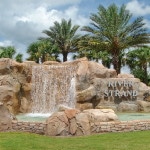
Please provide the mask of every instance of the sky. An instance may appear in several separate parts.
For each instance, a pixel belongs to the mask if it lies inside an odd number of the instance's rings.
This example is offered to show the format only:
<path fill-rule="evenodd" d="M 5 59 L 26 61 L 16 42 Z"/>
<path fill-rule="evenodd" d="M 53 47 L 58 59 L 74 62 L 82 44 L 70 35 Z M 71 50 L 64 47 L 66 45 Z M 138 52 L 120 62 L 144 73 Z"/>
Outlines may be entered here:
<path fill-rule="evenodd" d="M 37 41 L 38 38 L 45 36 L 42 32 L 44 29 L 48 30 L 50 26 L 53 26 L 53 23 L 56 21 L 60 22 L 62 18 L 66 19 L 66 20 L 71 18 L 73 24 L 81 25 L 81 27 L 85 25 L 89 25 L 90 21 L 89 17 L 91 13 L 97 13 L 97 9 L 99 5 L 103 5 L 103 6 L 107 7 L 113 3 L 119 6 L 125 4 L 127 9 L 132 13 L 133 19 L 143 15 L 144 19 L 145 25 L 150 32 L 150 0 L 0 0 L 0 46 L 15 46 L 16 50 L 24 55 L 25 60 L 28 56 L 26 52 L 28 46 L 33 42 Z"/>

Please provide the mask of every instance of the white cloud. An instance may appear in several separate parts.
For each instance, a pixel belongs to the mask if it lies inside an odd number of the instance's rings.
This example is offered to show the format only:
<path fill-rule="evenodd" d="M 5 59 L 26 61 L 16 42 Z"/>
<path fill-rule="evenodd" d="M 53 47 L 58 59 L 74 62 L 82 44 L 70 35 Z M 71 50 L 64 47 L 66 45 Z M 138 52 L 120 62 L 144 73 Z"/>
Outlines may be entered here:
<path fill-rule="evenodd" d="M 146 19 L 144 19 L 145 27 L 150 29 L 150 20 Z"/>
<path fill-rule="evenodd" d="M 128 10 L 134 15 L 136 16 L 140 16 L 149 15 L 150 13 L 150 5 L 147 5 L 146 3 L 138 1 L 139 0 L 133 0 L 130 2 L 126 4 L 128 5 L 126 5 Z"/>
<path fill-rule="evenodd" d="M 36 0 L 36 4 L 34 0 L 25 1 L 19 0 L 6 0 L 4 1 L 0 0 L 0 20 L 1 24 L 0 33 L 0 39 L 4 39 L 4 41 L 1 40 L 1 45 L 7 41 L 12 41 L 8 44 L 12 45 L 12 44 L 17 48 L 20 53 L 22 51 L 25 55 L 25 51 L 28 45 L 34 41 L 37 40 L 38 37 L 43 36 L 42 32 L 44 29 L 48 29 L 49 27 L 53 25 L 54 21 L 59 21 L 63 18 L 67 19 L 71 18 L 73 24 L 77 24 L 81 26 L 87 24 L 89 20 L 80 14 L 77 5 L 73 5 L 78 3 L 82 0 L 41 0 Z M 64 10 L 58 9 L 56 9 L 56 8 L 61 6 L 64 5 L 71 6 Z M 53 8 L 56 7 L 55 9 Z"/>
<path fill-rule="evenodd" d="M 79 14 L 79 10 L 78 7 L 73 6 L 71 7 L 70 7 L 66 10 L 65 10 L 64 14 L 66 19 L 67 17 L 67 19 L 71 18 L 73 23 L 81 26 L 86 25 L 90 22 L 89 18 L 87 18 Z"/>
<path fill-rule="evenodd" d="M 2 42 L 0 42 L 0 46 L 5 47 L 6 46 L 10 46 L 11 45 L 12 47 L 12 44 L 13 46 L 12 41 L 6 40 Z"/>
<path fill-rule="evenodd" d="M 42 35 L 42 31 L 45 29 L 47 29 L 51 26 L 53 25 L 54 21 L 56 21 L 60 22 L 62 18 L 68 19 L 71 18 L 73 24 L 77 24 L 81 26 L 86 25 L 89 21 L 88 19 L 83 16 L 79 14 L 79 11 L 77 7 L 73 6 L 71 7 L 70 7 L 64 11 L 59 11 L 55 9 L 52 9 L 48 11 L 45 7 L 38 7 L 37 9 L 33 10 L 28 13 L 28 12 L 22 16 L 16 16 L 14 17 L 15 21 L 15 25 L 13 29 L 12 27 L 11 33 L 14 32 L 12 38 L 19 42 L 28 43 L 31 41 L 35 40 Z M 6 30 L 5 31 L 6 33 Z M 10 31 L 9 32 L 10 34 Z"/>
<path fill-rule="evenodd" d="M 27 1 L 19 0 L 1 0 L 0 7 L 1 8 L 3 8 L 4 10 L 4 6 L 11 9 L 15 10 L 19 11 L 17 10 L 24 11 L 24 10 L 29 11 L 25 8 L 34 8 L 34 9 L 40 6 L 47 7 L 47 6 L 51 8 L 54 7 L 56 7 L 66 5 L 71 5 L 78 4 L 82 1 L 80 0 L 25 0 Z M 8 9 L 5 8 L 7 11 Z"/>

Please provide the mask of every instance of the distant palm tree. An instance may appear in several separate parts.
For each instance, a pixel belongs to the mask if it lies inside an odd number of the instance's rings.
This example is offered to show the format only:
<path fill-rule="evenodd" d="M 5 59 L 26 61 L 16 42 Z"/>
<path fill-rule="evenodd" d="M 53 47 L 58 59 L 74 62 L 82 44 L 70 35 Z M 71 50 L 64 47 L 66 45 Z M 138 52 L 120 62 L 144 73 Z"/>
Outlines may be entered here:
<path fill-rule="evenodd" d="M 108 51 L 108 53 L 110 53 L 112 57 L 112 63 L 118 74 L 119 72 L 120 74 L 121 65 L 121 61 L 122 57 L 121 57 L 125 49 L 136 46 L 140 46 L 144 44 L 150 43 L 150 39 L 149 35 L 144 27 L 143 18 L 139 17 L 132 22 L 131 21 L 131 17 L 132 17 L 131 13 L 127 10 L 125 5 L 122 5 L 119 9 L 114 3 L 107 8 L 104 7 L 100 5 L 98 8 L 98 12 L 95 14 L 91 14 L 90 18 L 92 22 L 90 26 L 85 26 L 81 29 L 90 33 L 89 35 L 94 37 L 96 39 L 100 39 L 99 40 L 95 40 L 103 47 L 102 50 L 104 49 Z"/>
<path fill-rule="evenodd" d="M 29 53 L 29 58 L 27 58 L 27 60 L 31 60 L 37 62 L 38 64 L 40 56 L 40 55 L 38 51 L 39 51 L 38 48 L 38 44 L 39 43 L 35 42 L 33 43 L 32 43 L 28 46 L 27 51 L 28 55 Z"/>
<path fill-rule="evenodd" d="M 126 63 L 129 67 L 131 71 L 131 73 L 133 73 L 135 77 L 140 78 L 144 83 L 148 84 L 149 80 L 148 82 L 150 74 L 148 72 L 148 67 L 150 67 L 150 47 L 141 47 L 141 48 L 133 50 L 127 53 L 126 62 Z"/>
<path fill-rule="evenodd" d="M 67 61 L 67 59 L 68 53 L 72 52 L 76 52 L 77 50 L 77 44 L 79 40 L 80 35 L 76 34 L 79 27 L 80 26 L 76 25 L 72 26 L 71 19 L 68 21 L 67 21 L 64 19 L 62 19 L 61 23 L 60 23 L 56 21 L 54 22 L 54 26 L 50 27 L 49 30 L 44 30 L 43 33 L 45 33 L 48 37 L 46 39 L 47 39 L 51 41 L 52 43 L 56 45 L 59 51 L 63 56 L 63 61 Z M 44 37 L 39 39 L 45 39 Z"/>
<path fill-rule="evenodd" d="M 22 59 L 23 55 L 24 54 L 18 53 L 15 58 L 16 61 L 21 63 L 23 61 L 23 57 Z"/>
<path fill-rule="evenodd" d="M 47 40 L 39 40 L 41 41 L 37 41 L 30 44 L 27 49 L 27 53 L 30 55 L 28 59 L 28 60 L 32 60 L 38 63 L 39 63 L 40 58 L 41 60 L 41 62 L 48 61 L 48 60 L 52 60 L 57 61 L 58 59 L 58 51 L 56 46 L 55 45 L 51 45 L 53 44 L 49 41 Z"/>

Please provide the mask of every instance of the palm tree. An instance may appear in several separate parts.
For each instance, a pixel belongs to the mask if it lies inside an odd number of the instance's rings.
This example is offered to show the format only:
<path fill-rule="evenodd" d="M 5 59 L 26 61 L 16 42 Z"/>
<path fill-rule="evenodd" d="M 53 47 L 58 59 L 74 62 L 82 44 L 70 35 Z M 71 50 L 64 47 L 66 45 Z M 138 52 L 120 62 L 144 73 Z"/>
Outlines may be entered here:
<path fill-rule="evenodd" d="M 85 35 L 81 37 L 79 42 L 78 45 L 79 50 L 78 53 L 73 56 L 74 60 L 75 58 L 86 57 L 90 60 L 95 60 L 97 63 L 100 59 L 101 60 L 103 65 L 109 68 L 110 68 L 111 62 L 111 57 L 109 53 L 105 50 L 107 45 L 105 42 L 105 46 L 102 42 L 99 42 L 102 40 L 98 38 L 100 37 L 95 37 L 87 35 Z"/>
<path fill-rule="evenodd" d="M 99 41 L 100 45 L 104 45 L 102 47 L 110 53 L 112 57 L 112 63 L 118 74 L 119 72 L 120 74 L 121 64 L 121 57 L 125 49 L 132 47 L 139 46 L 150 42 L 150 40 L 149 35 L 144 27 L 143 18 L 139 17 L 132 22 L 131 21 L 131 17 L 132 17 L 131 13 L 127 10 L 125 5 L 122 5 L 119 9 L 114 3 L 107 8 L 104 7 L 100 5 L 98 8 L 98 12 L 95 14 L 91 14 L 90 18 L 92 22 L 91 21 L 91 26 L 85 26 L 81 29 L 88 32 L 95 38 L 100 39 Z"/>
<path fill-rule="evenodd" d="M 70 21 L 66 21 L 65 19 L 62 19 L 61 23 L 60 23 L 56 21 L 54 22 L 54 26 L 50 27 L 49 30 L 44 30 L 43 33 L 44 33 L 49 37 L 45 38 L 49 40 L 58 47 L 59 51 L 63 56 L 63 61 L 67 61 L 67 59 L 68 53 L 72 52 L 76 52 L 77 48 L 77 44 L 79 40 L 79 38 L 80 36 L 76 34 L 77 31 L 79 27 L 80 26 L 76 25 L 72 26 L 71 19 L 68 20 Z M 46 39 L 44 38 L 39 38 L 42 39 Z"/>
<path fill-rule="evenodd" d="M 42 62 L 50 60 L 56 60 L 54 61 L 58 60 L 58 51 L 56 46 L 55 45 L 51 45 L 53 44 L 49 41 L 47 40 L 39 40 L 41 41 L 34 42 L 30 44 L 27 50 L 27 53 L 31 56 L 29 56 L 28 60 L 32 60 L 38 63 L 39 63 L 40 58 Z"/>
<path fill-rule="evenodd" d="M 127 53 L 127 55 L 126 62 L 129 67 L 130 67 L 131 73 L 133 73 L 135 77 L 140 78 L 144 83 L 148 84 L 149 80 L 148 82 L 148 79 L 150 75 L 149 73 L 148 75 L 148 68 L 150 65 L 150 47 L 145 47 L 147 46 L 143 47 L 142 47 L 138 49 L 133 50 Z"/>

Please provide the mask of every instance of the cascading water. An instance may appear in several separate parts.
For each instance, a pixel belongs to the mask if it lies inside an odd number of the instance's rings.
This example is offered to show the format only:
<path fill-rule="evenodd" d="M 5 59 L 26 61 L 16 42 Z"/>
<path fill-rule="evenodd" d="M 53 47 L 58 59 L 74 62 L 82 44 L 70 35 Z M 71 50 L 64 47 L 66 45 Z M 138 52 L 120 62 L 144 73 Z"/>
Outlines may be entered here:
<path fill-rule="evenodd" d="M 31 95 L 33 103 L 32 104 L 32 113 L 50 113 L 54 112 L 58 110 L 59 105 L 65 105 L 63 106 L 74 108 L 75 106 L 76 101 L 75 98 L 75 87 L 76 71 L 76 67 L 72 65 L 36 65 L 38 66 L 33 66 L 32 71 L 32 88 Z"/>

